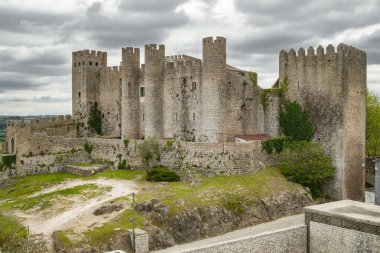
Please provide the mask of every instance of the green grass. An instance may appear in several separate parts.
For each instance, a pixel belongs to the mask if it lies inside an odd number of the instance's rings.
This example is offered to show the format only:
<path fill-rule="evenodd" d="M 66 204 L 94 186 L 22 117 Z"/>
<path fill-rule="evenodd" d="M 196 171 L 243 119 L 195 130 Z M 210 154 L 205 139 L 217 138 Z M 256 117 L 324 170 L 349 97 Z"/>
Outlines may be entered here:
<path fill-rule="evenodd" d="M 54 241 L 58 241 L 62 247 L 69 248 L 73 247 L 74 245 L 74 243 L 65 235 L 71 232 L 71 230 L 66 230 L 68 231 L 58 231 L 54 232 L 53 238 L 54 236 Z"/>
<path fill-rule="evenodd" d="M 0 143 L 0 150 L 1 152 L 2 148 L 3 143 L 1 141 Z"/>
<path fill-rule="evenodd" d="M 69 174 L 42 174 L 44 175 L 39 175 L 27 176 L 12 178 L 18 182 L 14 185 L 8 188 L 0 190 L 0 200 L 9 199 L 13 199 L 21 197 L 35 193 L 43 189 L 60 183 L 68 179 L 76 179 L 81 177 Z M 14 191 L 7 193 L 11 187 Z"/>
<path fill-rule="evenodd" d="M 223 205 L 228 209 L 235 209 L 240 212 L 239 205 L 242 201 L 249 202 L 253 202 L 264 197 L 271 197 L 283 191 L 295 190 L 298 186 L 287 181 L 278 168 L 269 167 L 257 173 L 248 175 L 228 176 L 218 176 L 211 178 L 202 178 L 203 183 L 199 186 L 193 187 L 188 184 L 181 182 L 174 182 L 163 185 L 158 189 L 151 191 L 141 192 L 137 194 L 137 202 L 148 201 L 153 198 L 159 198 L 163 203 L 169 207 L 169 214 L 173 215 L 189 207 L 195 207 L 215 205 Z M 183 205 L 178 205 L 174 203 L 182 199 L 186 203 Z M 161 183 L 154 183 L 158 185 Z"/>
<path fill-rule="evenodd" d="M 132 228 L 132 222 L 131 220 L 133 216 L 133 210 L 126 210 L 115 220 L 105 224 L 104 225 L 85 232 L 84 233 L 86 240 L 89 244 L 94 246 L 103 244 L 108 242 L 109 238 L 113 236 L 118 231 L 115 229 L 126 230 Z M 141 228 L 143 223 L 145 220 L 144 216 L 135 211 L 135 215 L 136 226 Z"/>
<path fill-rule="evenodd" d="M 12 245 L 16 245 L 20 243 L 27 235 L 27 231 L 15 217 L 7 215 L 0 213 L 0 249 L 11 241 Z"/>
<path fill-rule="evenodd" d="M 144 170 L 106 170 L 88 178 L 88 179 L 101 178 L 99 177 L 114 179 L 129 180 L 133 180 L 141 178 L 145 176 L 146 175 L 146 171 Z"/>
<path fill-rule="evenodd" d="M 55 200 L 60 197 L 69 196 L 80 195 L 83 197 L 92 198 L 99 195 L 108 189 L 106 188 L 97 186 L 93 184 L 85 184 L 78 186 L 64 189 L 44 194 L 39 195 L 34 197 L 24 198 L 20 198 L 14 201 L 10 201 L 0 205 L 0 209 L 7 211 L 16 209 L 23 210 L 23 211 L 38 207 L 39 210 L 43 210 L 47 208 L 52 206 Z"/>

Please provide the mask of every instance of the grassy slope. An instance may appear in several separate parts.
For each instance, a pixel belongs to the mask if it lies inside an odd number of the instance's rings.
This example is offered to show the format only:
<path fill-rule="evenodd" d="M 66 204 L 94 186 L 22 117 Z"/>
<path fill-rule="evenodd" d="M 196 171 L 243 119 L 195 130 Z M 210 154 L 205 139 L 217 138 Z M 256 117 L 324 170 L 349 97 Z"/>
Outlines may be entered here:
<path fill-rule="evenodd" d="M 0 249 L 5 243 L 9 243 L 10 241 L 15 245 L 17 245 L 22 239 L 26 238 L 27 232 L 25 228 L 19 223 L 15 217 L 6 215 L 0 213 Z"/>
<path fill-rule="evenodd" d="M 112 179 L 131 180 L 135 180 L 140 186 L 142 190 L 137 194 L 136 199 L 137 203 L 147 202 L 154 198 L 160 199 L 160 201 L 169 207 L 169 215 L 174 215 L 184 209 L 191 207 L 208 206 L 212 205 L 223 206 L 230 210 L 238 208 L 240 201 L 254 201 L 261 198 L 273 196 L 283 191 L 290 191 L 299 189 L 298 185 L 288 182 L 277 168 L 266 168 L 258 173 L 250 175 L 238 176 L 219 176 L 211 178 L 200 178 L 203 182 L 198 186 L 193 187 L 188 184 L 182 182 L 162 183 L 151 183 L 144 180 L 146 172 L 141 170 L 133 171 L 105 171 L 91 177 L 81 178 L 86 180 L 103 177 Z M 107 241 L 119 229 L 130 229 L 132 225 L 131 219 L 134 213 L 130 209 L 125 211 L 118 217 L 100 227 L 91 228 L 87 231 L 83 233 L 83 238 L 82 242 L 71 241 L 70 230 L 61 232 L 57 234 L 57 238 L 64 244 L 72 247 L 80 245 L 84 242 L 94 246 L 102 244 Z M 11 187 L 17 190 L 7 194 L 8 189 L 0 190 L 0 200 L 24 198 L 44 188 L 61 182 L 67 179 L 74 179 L 82 177 L 65 174 L 50 174 L 48 175 L 40 175 L 17 178 L 18 183 Z M 141 227 L 146 218 L 141 214 L 136 211 L 136 226 Z M 118 199 L 125 201 L 131 196 L 126 196 Z M 177 205 L 178 201 L 182 201 L 183 205 Z"/>
<path fill-rule="evenodd" d="M 136 203 L 147 202 L 154 198 L 160 199 L 160 201 L 169 207 L 169 215 L 173 215 L 187 208 L 192 207 L 209 206 L 213 205 L 218 206 L 223 206 L 230 210 L 244 211 L 239 209 L 239 201 L 253 201 L 265 197 L 271 197 L 283 191 L 290 191 L 299 189 L 299 185 L 288 182 L 277 168 L 267 168 L 256 174 L 240 176 L 219 176 L 211 178 L 202 178 L 203 183 L 199 186 L 193 187 L 188 184 L 182 182 L 162 183 L 151 183 L 140 180 L 140 186 L 146 189 L 139 192 L 136 197 Z M 132 210 L 126 210 L 116 219 L 99 227 L 91 229 L 84 233 L 84 241 L 93 246 L 101 245 L 108 241 L 116 232 L 116 229 L 129 229 L 133 226 L 131 221 L 133 213 Z M 136 226 L 140 227 L 146 219 L 141 213 L 136 212 Z M 65 231 L 60 235 L 65 238 L 66 242 L 73 246 L 78 244 L 72 241 L 68 242 L 68 237 L 64 237 Z M 182 201 L 183 205 L 177 205 L 178 201 Z M 123 174 L 122 178 L 132 174 Z M 117 177 L 117 174 L 113 174 L 112 177 Z M 137 174 L 141 175 L 141 172 Z"/>

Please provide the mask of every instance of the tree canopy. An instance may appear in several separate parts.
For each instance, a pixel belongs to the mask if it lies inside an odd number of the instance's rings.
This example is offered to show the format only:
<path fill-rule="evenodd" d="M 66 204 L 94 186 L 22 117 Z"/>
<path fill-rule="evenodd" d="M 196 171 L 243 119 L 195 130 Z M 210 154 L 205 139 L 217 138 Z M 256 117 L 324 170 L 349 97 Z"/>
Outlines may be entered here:
<path fill-rule="evenodd" d="M 367 156 L 373 156 L 380 157 L 380 99 L 374 93 L 367 91 L 366 114 L 366 144 Z"/>

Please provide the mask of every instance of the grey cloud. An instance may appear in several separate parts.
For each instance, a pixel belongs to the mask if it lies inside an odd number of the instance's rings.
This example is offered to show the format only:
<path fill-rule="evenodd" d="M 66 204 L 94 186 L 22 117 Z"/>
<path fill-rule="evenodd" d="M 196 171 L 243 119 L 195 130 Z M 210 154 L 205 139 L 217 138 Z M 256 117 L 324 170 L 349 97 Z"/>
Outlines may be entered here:
<path fill-rule="evenodd" d="M 66 55 L 64 52 L 60 52 L 56 49 L 41 49 L 41 48 L 36 51 L 36 48 L 32 48 L 29 50 L 30 56 L 20 57 L 21 51 L 20 53 L 17 48 L 15 49 L 8 49 L 0 50 L 0 59 L 4 59 L 0 63 L 0 67 L 3 72 L 9 72 L 22 73 L 30 75 L 56 76 L 60 76 L 70 74 L 70 69 L 69 60 L 70 55 Z"/>
<path fill-rule="evenodd" d="M 9 91 L 14 90 L 35 90 L 40 88 L 47 85 L 46 84 L 46 83 L 37 82 L 29 78 L 18 75 L 15 74 L 10 77 L 6 77 L 0 76 L 0 93 Z"/>
<path fill-rule="evenodd" d="M 173 8 L 169 8 L 169 6 L 177 6 L 180 2 L 175 5 L 173 1 L 167 1 L 161 2 L 151 1 L 144 3 L 140 3 L 137 1 L 131 1 L 125 2 L 123 1 L 116 13 L 111 16 L 102 13 L 102 4 L 98 2 L 93 3 L 87 10 L 86 16 L 80 18 L 71 24 L 65 26 L 65 36 L 61 38 L 67 41 L 67 36 L 76 36 L 75 33 L 79 33 L 83 31 L 99 46 L 107 48 L 119 48 L 125 45 L 130 40 L 135 46 L 140 46 L 150 42 L 162 42 L 172 28 L 183 26 L 189 22 L 189 18 L 181 12 L 175 12 Z M 168 6 L 160 11 L 152 7 L 156 5 L 159 6 Z M 69 31 L 76 31 L 74 33 Z"/>
<path fill-rule="evenodd" d="M 33 26 L 37 28 L 43 26 L 48 26 L 53 27 L 61 25 L 65 22 L 72 20 L 74 16 L 67 14 L 61 14 L 59 15 L 55 14 L 51 14 L 35 11 L 24 11 L 26 10 L 8 8 L 0 7 L 0 30 L 5 31 L 16 33 L 32 33 L 34 32 L 32 28 Z"/>
<path fill-rule="evenodd" d="M 121 10 L 126 11 L 149 12 L 169 12 L 174 10 L 180 5 L 188 1 L 186 0 L 169 0 L 151 1 L 131 0 L 128 0 L 124 1 L 120 1 L 120 5 L 119 6 Z"/>

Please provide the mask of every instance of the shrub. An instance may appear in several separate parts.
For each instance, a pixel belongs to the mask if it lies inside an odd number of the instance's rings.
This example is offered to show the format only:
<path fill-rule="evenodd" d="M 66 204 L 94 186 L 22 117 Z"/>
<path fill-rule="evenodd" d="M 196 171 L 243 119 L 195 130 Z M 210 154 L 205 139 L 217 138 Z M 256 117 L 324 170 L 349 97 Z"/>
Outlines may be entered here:
<path fill-rule="evenodd" d="M 125 148 L 128 148 L 129 142 L 130 142 L 129 139 L 124 139 L 124 144 Z"/>
<path fill-rule="evenodd" d="M 16 162 L 16 155 L 6 155 L 1 157 L 1 163 L 2 161 L 1 167 L 6 168 L 11 168 Z"/>
<path fill-rule="evenodd" d="M 158 182 L 162 181 L 167 182 L 179 181 L 180 180 L 180 176 L 174 171 L 169 170 L 162 167 L 158 167 L 153 169 L 147 173 L 147 180 L 150 181 L 154 182 Z"/>
<path fill-rule="evenodd" d="M 86 142 L 84 146 L 84 150 L 89 154 L 91 154 L 92 150 L 93 150 L 93 146 L 87 142 Z"/>
<path fill-rule="evenodd" d="M 117 167 L 118 170 L 130 170 L 131 168 L 129 164 L 125 159 L 121 160 L 120 160 Z"/>
<path fill-rule="evenodd" d="M 317 197 L 322 194 L 321 189 L 324 183 L 325 183 L 335 175 L 335 169 L 332 163 L 331 158 L 326 155 L 320 145 L 316 143 L 304 141 L 299 142 L 294 142 L 288 145 L 288 146 L 280 155 L 280 168 L 283 174 L 290 180 L 310 188 L 313 197 Z"/>
<path fill-rule="evenodd" d="M 294 140 L 290 137 L 275 137 L 277 138 L 273 138 L 263 141 L 263 146 L 262 148 L 268 153 L 266 154 L 271 154 L 273 151 L 274 150 L 278 153 L 279 153 L 289 144 Z"/>
<path fill-rule="evenodd" d="M 137 152 L 138 156 L 142 159 L 145 165 L 149 167 L 154 161 L 159 161 L 161 153 L 160 148 L 159 142 L 155 139 L 150 137 L 137 146 Z"/>
<path fill-rule="evenodd" d="M 291 137 L 295 140 L 300 141 L 311 141 L 314 135 L 315 131 L 315 127 L 311 121 L 309 113 L 305 110 L 303 110 L 299 104 L 295 101 L 285 100 L 282 104 L 282 109 L 280 113 L 280 125 L 285 135 Z"/>
<path fill-rule="evenodd" d="M 166 143 L 166 148 L 169 150 L 171 150 L 173 146 L 174 142 L 174 140 L 170 139 L 171 140 L 167 140 Z"/>

